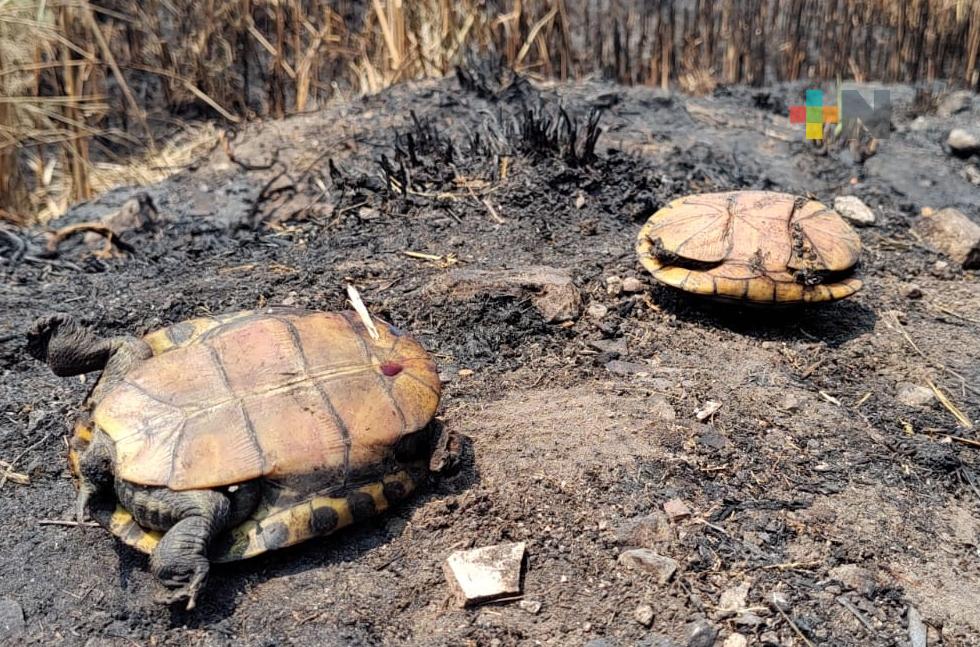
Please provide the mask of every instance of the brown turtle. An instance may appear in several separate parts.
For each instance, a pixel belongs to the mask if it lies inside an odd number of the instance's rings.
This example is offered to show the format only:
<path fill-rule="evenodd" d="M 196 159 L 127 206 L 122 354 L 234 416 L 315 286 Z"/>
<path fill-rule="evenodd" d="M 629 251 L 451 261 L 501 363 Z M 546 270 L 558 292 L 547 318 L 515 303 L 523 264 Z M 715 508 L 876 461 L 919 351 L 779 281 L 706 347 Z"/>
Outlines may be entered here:
<path fill-rule="evenodd" d="M 101 339 L 61 314 L 42 318 L 30 330 L 28 350 L 61 377 L 104 369 L 91 392 L 71 443 L 69 461 L 78 481 L 77 513 L 80 520 L 88 512 L 122 541 L 150 555 L 151 571 L 166 585 L 176 589 L 168 600 L 187 599 L 190 609 L 209 572 L 209 563 L 241 559 L 331 532 L 381 511 L 409 494 L 426 475 L 434 438 L 432 419 L 440 399 L 440 382 L 433 360 L 414 339 L 376 319 L 377 340 L 356 314 L 273 309 L 191 319 L 143 336 Z"/>
<path fill-rule="evenodd" d="M 816 200 L 780 193 L 756 191 L 741 191 L 686 196 L 673 201 L 650 217 L 639 233 L 636 248 L 641 262 L 658 281 L 693 294 L 757 304 L 789 304 L 833 301 L 850 296 L 862 287 L 862 281 L 855 277 L 861 246 L 859 236 L 842 217 Z"/>

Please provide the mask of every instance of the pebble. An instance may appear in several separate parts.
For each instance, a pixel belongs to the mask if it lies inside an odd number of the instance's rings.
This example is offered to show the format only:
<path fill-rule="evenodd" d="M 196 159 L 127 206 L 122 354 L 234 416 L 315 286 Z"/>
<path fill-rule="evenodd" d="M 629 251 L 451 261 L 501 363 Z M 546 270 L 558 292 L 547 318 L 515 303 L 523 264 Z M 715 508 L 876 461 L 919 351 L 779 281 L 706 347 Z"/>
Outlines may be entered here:
<path fill-rule="evenodd" d="M 923 296 L 923 291 L 917 284 L 911 283 L 902 283 L 899 287 L 900 294 L 905 298 L 910 299 L 921 299 Z"/>
<path fill-rule="evenodd" d="M 773 631 L 768 631 L 763 633 L 760 637 L 760 641 L 762 645 L 775 645 L 777 646 L 781 644 L 779 637 L 777 633 Z"/>
<path fill-rule="evenodd" d="M 790 600 L 787 594 L 781 591 L 772 591 L 767 598 L 768 603 L 775 608 L 784 611 L 788 610 L 790 606 Z"/>
<path fill-rule="evenodd" d="M 608 308 L 604 305 L 599 303 L 593 302 L 588 306 L 587 311 L 588 315 L 596 320 L 600 320 L 604 318 L 608 313 Z"/>
<path fill-rule="evenodd" d="M 642 292 L 645 288 L 644 284 L 638 279 L 634 277 L 628 277 L 622 280 L 622 290 L 628 293 L 635 293 Z"/>
<path fill-rule="evenodd" d="M 714 617 L 716 619 L 724 619 L 732 616 L 746 607 L 747 597 L 751 585 L 751 581 L 746 581 L 735 587 L 729 588 L 722 592 Z"/>
<path fill-rule="evenodd" d="M 927 647 L 927 629 L 922 619 L 921 615 L 916 608 L 909 606 L 907 613 L 908 631 L 911 647 Z"/>
<path fill-rule="evenodd" d="M 662 556 L 652 550 L 644 548 L 626 550 L 620 554 L 618 560 L 620 564 L 655 575 L 659 584 L 666 584 L 678 569 L 679 563 L 670 557 Z"/>
<path fill-rule="evenodd" d="M 623 290 L 623 281 L 620 277 L 613 275 L 615 276 L 610 276 L 605 279 L 607 294 L 611 296 L 619 296 Z"/>
<path fill-rule="evenodd" d="M 683 500 L 679 498 L 673 498 L 664 503 L 663 507 L 665 512 L 671 521 L 677 521 L 685 519 L 691 515 L 691 510 Z"/>
<path fill-rule="evenodd" d="M 980 226 L 962 212 L 954 208 L 945 208 L 930 216 L 918 218 L 913 225 L 913 230 L 936 249 L 961 265 L 965 269 L 973 269 L 980 268 Z"/>
<path fill-rule="evenodd" d="M 654 610 L 649 604 L 639 604 L 634 611 L 634 617 L 638 623 L 648 628 L 652 624 L 654 617 Z"/>
<path fill-rule="evenodd" d="M 782 409 L 789 412 L 795 412 L 800 410 L 805 403 L 805 398 L 798 393 L 788 392 L 783 397 L 779 406 Z"/>
<path fill-rule="evenodd" d="M 0 600 L 0 642 L 5 644 L 12 639 L 24 632 L 26 625 L 23 610 L 19 603 L 11 599 L 5 598 Z"/>
<path fill-rule="evenodd" d="M 926 387 L 906 382 L 902 382 L 897 385 L 897 392 L 896 399 L 901 403 L 908 406 L 917 407 L 925 407 L 931 405 L 935 399 L 935 395 L 932 390 Z"/>
<path fill-rule="evenodd" d="M 650 417 L 656 419 L 670 421 L 676 419 L 676 412 L 674 408 L 663 395 L 655 394 L 649 397 L 645 404 L 645 407 L 649 413 Z"/>
<path fill-rule="evenodd" d="M 743 635 L 738 633 L 734 633 L 727 637 L 723 644 L 723 647 L 747 647 L 748 643 L 747 638 Z"/>
<path fill-rule="evenodd" d="M 647 365 L 638 363 L 619 360 L 611 360 L 605 366 L 606 370 L 615 375 L 625 376 L 638 375 L 647 375 L 651 372 L 651 367 Z"/>
<path fill-rule="evenodd" d="M 844 218 L 855 225 L 864 227 L 869 226 L 873 226 L 876 222 L 876 216 L 875 212 L 856 196 L 840 196 L 834 199 L 834 209 Z"/>
<path fill-rule="evenodd" d="M 526 547 L 524 542 L 495 545 L 452 553 L 444 564 L 445 576 L 459 606 L 470 606 L 508 596 L 518 595 L 521 591 L 523 566 Z"/>
<path fill-rule="evenodd" d="M 616 540 L 621 545 L 653 549 L 670 544 L 674 538 L 674 532 L 665 513 L 657 511 L 649 515 L 626 521 L 616 529 Z"/>
<path fill-rule="evenodd" d="M 703 619 L 692 622 L 685 626 L 685 635 L 688 647 L 712 647 L 718 634 L 717 628 L 708 621 Z"/>
<path fill-rule="evenodd" d="M 937 116 L 943 118 L 948 118 L 959 113 L 969 111 L 972 107 L 972 92 L 965 90 L 951 92 L 941 100 L 936 111 Z"/>
<path fill-rule="evenodd" d="M 972 184 L 980 186 L 980 168 L 973 164 L 969 164 L 964 167 L 962 172 L 963 178 Z"/>
<path fill-rule="evenodd" d="M 518 602 L 518 607 L 527 612 L 533 615 L 538 614 L 542 608 L 542 604 L 540 601 L 523 599 Z"/>
<path fill-rule="evenodd" d="M 702 422 L 715 414 L 723 406 L 719 401 L 707 400 L 702 407 L 695 410 L 695 414 L 698 421 Z"/>
<path fill-rule="evenodd" d="M 951 130 L 946 140 L 952 154 L 956 156 L 965 158 L 975 154 L 980 153 L 980 135 L 962 128 L 958 128 Z"/>
<path fill-rule="evenodd" d="M 832 580 L 836 580 L 849 589 L 856 591 L 862 595 L 869 596 L 876 590 L 878 586 L 874 576 L 869 570 L 854 564 L 846 564 L 834 568 L 830 570 L 828 575 Z"/>

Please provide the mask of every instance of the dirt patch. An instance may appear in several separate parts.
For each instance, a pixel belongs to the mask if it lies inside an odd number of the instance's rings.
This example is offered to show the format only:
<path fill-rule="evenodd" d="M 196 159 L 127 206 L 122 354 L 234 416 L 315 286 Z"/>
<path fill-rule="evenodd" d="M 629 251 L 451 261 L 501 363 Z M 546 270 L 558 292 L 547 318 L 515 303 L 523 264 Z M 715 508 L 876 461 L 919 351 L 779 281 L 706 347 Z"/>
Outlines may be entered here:
<path fill-rule="evenodd" d="M 601 84 L 535 88 L 523 82 L 473 91 L 450 80 L 406 86 L 317 113 L 251 126 L 234 140 L 234 161 L 221 151 L 145 193 L 158 211 L 152 226 L 122 233 L 134 253 L 104 258 L 100 240 L 67 239 L 55 257 L 45 256 L 43 231 L 15 232 L 0 239 L 5 258 L 0 329 L 0 453 L 30 484 L 5 483 L 0 500 L 0 597 L 20 604 L 27 624 L 19 642 L 58 644 L 508 644 L 683 645 L 694 635 L 741 633 L 762 644 L 881 644 L 905 643 L 908 607 L 918 608 L 936 640 L 952 645 L 980 644 L 971 602 L 977 595 L 978 449 L 950 437 L 976 441 L 938 400 L 903 405 L 902 384 L 935 385 L 975 423 L 980 407 L 980 289 L 975 276 L 948 263 L 909 231 L 921 208 L 954 206 L 976 218 L 980 195 L 962 173 L 969 162 L 945 156 L 941 142 L 952 121 L 896 111 L 895 132 L 863 166 L 843 151 L 820 152 L 804 144 L 778 108 L 798 101 L 798 88 L 728 89 L 697 99 Z M 109 334 L 142 332 L 192 316 L 275 303 L 323 309 L 343 308 L 345 282 L 354 282 L 373 311 L 412 332 L 436 355 L 447 388 L 441 416 L 470 439 L 462 472 L 390 514 L 333 537 L 217 569 L 194 613 L 157 607 L 145 560 L 97 529 L 40 525 L 69 515 L 73 496 L 61 440 L 92 379 L 57 379 L 27 356 L 18 337 L 35 317 L 55 311 L 72 313 Z M 862 229 L 864 290 L 849 301 L 814 310 L 745 311 L 699 303 L 653 284 L 634 258 L 633 241 L 645 217 L 683 193 L 733 188 L 812 192 L 825 202 L 854 193 L 877 211 L 878 225 Z M 452 606 L 441 566 L 449 552 L 504 541 L 527 541 L 525 600 L 460 611 Z M 566 323 L 548 323 L 525 284 L 453 298 L 426 288 L 455 270 L 506 271 L 544 265 L 570 274 L 581 295 L 582 314 Z M 691 509 L 653 549 L 679 566 L 668 582 L 618 563 L 630 527 L 658 514 L 675 498 Z M 73 210 L 63 224 L 108 216 L 139 192 L 123 189 Z M 641 280 L 641 292 L 607 290 L 610 276 Z M 695 413 L 710 400 L 721 406 L 700 423 Z M 893 101 L 900 106 L 911 90 L 895 88 Z M 907 160 L 928 160 L 926 177 Z M 910 281 L 922 298 L 907 298 Z"/>

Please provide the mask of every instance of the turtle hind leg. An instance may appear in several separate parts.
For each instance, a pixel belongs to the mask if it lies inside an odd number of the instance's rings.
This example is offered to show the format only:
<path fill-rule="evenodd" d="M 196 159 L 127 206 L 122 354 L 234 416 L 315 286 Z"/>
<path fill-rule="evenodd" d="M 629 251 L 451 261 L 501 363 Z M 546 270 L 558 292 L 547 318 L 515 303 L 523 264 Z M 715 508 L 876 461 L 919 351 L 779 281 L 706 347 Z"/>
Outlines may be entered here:
<path fill-rule="evenodd" d="M 27 333 L 27 350 L 31 356 L 47 363 L 55 374 L 62 377 L 81 374 L 102 369 L 123 374 L 136 363 L 152 355 L 151 349 L 142 341 L 132 337 L 101 338 L 66 315 L 55 314 L 37 319 Z"/>
<path fill-rule="evenodd" d="M 197 490 L 175 491 L 160 487 L 144 487 L 120 481 L 116 485 L 116 491 L 123 506 L 129 509 L 140 526 L 166 531 L 150 557 L 151 572 L 166 586 L 172 590 L 162 599 L 167 603 L 187 600 L 187 609 L 193 609 L 197 595 L 206 582 L 210 567 L 208 552 L 213 538 L 235 521 L 232 503 L 226 495 L 214 490 Z"/>

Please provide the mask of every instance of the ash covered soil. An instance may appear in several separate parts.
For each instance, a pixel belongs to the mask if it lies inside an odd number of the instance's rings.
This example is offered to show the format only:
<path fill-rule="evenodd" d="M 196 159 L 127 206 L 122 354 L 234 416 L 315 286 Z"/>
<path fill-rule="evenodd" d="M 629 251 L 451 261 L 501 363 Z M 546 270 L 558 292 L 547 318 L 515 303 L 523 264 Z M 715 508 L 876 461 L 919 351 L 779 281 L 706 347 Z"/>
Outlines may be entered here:
<path fill-rule="evenodd" d="M 71 236 L 45 257 L 46 231 L 10 232 L 2 238 L 0 457 L 30 482 L 7 481 L 0 492 L 0 598 L 17 632 L 0 639 L 15 644 L 115 645 L 446 644 L 720 645 L 736 631 L 754 645 L 909 645 L 909 623 L 921 616 L 930 644 L 980 645 L 980 488 L 977 431 L 964 429 L 927 386 L 932 383 L 973 422 L 980 412 L 980 283 L 911 232 L 922 208 L 956 207 L 977 218 L 980 190 L 969 183 L 968 162 L 948 156 L 941 145 L 952 124 L 976 122 L 978 108 L 944 119 L 916 103 L 911 88 L 892 87 L 895 132 L 862 164 L 847 150 L 818 151 L 784 116 L 802 88 L 723 89 L 701 99 L 597 83 L 543 87 L 475 71 L 459 79 L 402 85 L 382 94 L 285 120 L 250 125 L 196 165 L 146 190 L 120 189 L 74 209 L 58 225 L 109 218 L 135 196 L 147 195 L 157 210 L 145 227 L 112 219 L 131 251 L 105 256 L 102 241 Z M 109 334 L 140 333 L 193 316 L 275 304 L 343 309 L 345 283 L 354 283 L 373 312 L 414 333 L 436 357 L 446 385 L 440 418 L 469 439 L 462 470 L 387 515 L 330 537 L 238 564 L 216 567 L 196 610 L 159 607 L 146 559 L 101 530 L 41 523 L 70 517 L 74 492 L 65 461 L 65 436 L 92 379 L 60 379 L 27 356 L 20 337 L 36 316 L 67 312 Z M 864 290 L 846 302 L 800 311 L 710 307 L 654 285 L 636 261 L 633 244 L 641 223 L 667 200 L 687 193 L 738 188 L 810 193 L 828 204 L 838 195 L 857 195 L 877 212 L 877 225 L 862 228 Z M 453 606 L 441 565 L 452 551 L 508 541 L 528 543 L 523 603 L 516 600 L 464 610 Z M 545 321 L 534 290 L 491 282 L 460 293 L 447 278 L 473 270 L 516 271 L 546 265 L 569 273 L 582 300 L 580 313 L 565 324 Z M 668 581 L 618 562 L 621 552 L 642 547 L 677 562 Z M 640 292 L 608 290 L 611 276 L 641 281 Z M 601 133 L 591 155 L 588 118 L 599 109 Z M 721 404 L 715 415 L 697 421 L 708 400 Z"/>

